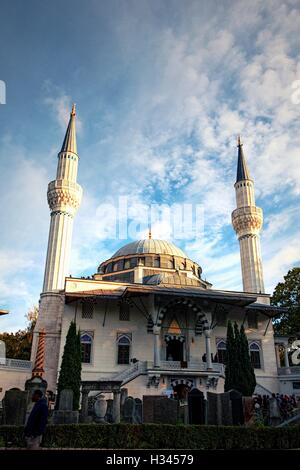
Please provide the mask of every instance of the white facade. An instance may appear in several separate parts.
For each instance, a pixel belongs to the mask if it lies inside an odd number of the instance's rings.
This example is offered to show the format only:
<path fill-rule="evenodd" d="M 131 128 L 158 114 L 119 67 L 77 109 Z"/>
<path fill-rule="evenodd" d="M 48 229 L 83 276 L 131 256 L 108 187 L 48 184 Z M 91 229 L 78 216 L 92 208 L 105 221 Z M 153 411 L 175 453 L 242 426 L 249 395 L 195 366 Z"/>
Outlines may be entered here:
<path fill-rule="evenodd" d="M 67 132 L 58 160 L 57 179 L 49 184 L 48 197 L 51 214 L 51 221 L 43 291 L 41 295 L 39 316 L 35 331 L 32 354 L 34 360 L 37 346 L 37 334 L 43 327 L 46 333 L 45 374 L 49 389 L 55 392 L 67 332 L 71 321 L 75 320 L 81 333 L 83 352 L 82 380 L 119 379 L 128 390 L 128 394 L 140 398 L 144 395 L 165 393 L 169 390 L 197 387 L 204 391 L 211 390 L 222 392 L 224 388 L 224 365 L 222 361 L 222 348 L 226 347 L 226 327 L 228 319 L 244 325 L 249 342 L 250 354 L 254 364 L 257 382 L 263 390 L 279 392 L 279 383 L 271 318 L 275 309 L 269 306 L 269 296 L 264 293 L 262 266 L 259 241 L 259 233 L 262 223 L 262 211 L 255 206 L 254 187 L 248 173 L 239 141 L 239 167 L 236 185 L 237 208 L 233 215 L 233 224 L 240 242 L 242 271 L 244 292 L 215 291 L 210 284 L 201 278 L 201 268 L 172 243 L 151 239 L 134 242 L 118 250 L 112 258 L 101 263 L 96 274 L 88 279 L 65 278 L 68 271 L 73 219 L 81 199 L 81 188 L 77 183 L 77 172 L 78 160 L 75 131 L 75 111 L 73 107 Z"/>

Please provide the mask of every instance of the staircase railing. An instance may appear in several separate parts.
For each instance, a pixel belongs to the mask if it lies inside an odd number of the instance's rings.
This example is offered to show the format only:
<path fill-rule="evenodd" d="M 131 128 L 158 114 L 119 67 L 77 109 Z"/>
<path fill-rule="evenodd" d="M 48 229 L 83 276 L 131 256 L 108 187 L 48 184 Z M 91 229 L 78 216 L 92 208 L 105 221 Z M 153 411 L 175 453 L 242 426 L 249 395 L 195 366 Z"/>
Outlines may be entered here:
<path fill-rule="evenodd" d="M 123 385 L 131 380 L 132 380 L 139 375 L 145 373 L 147 368 L 147 364 L 146 361 L 138 361 L 128 368 L 114 375 L 113 379 L 116 380 L 122 380 L 122 385 Z"/>

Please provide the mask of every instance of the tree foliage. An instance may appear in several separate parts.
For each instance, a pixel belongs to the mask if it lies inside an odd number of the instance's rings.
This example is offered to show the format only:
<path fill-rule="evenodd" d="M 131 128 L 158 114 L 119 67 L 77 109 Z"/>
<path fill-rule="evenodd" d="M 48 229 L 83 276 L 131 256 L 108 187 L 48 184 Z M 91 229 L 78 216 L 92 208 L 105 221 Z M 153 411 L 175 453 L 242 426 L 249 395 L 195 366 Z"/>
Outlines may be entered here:
<path fill-rule="evenodd" d="M 288 271 L 287 275 L 284 276 L 284 282 L 279 282 L 275 288 L 271 301 L 272 306 L 286 307 L 287 311 L 281 314 L 276 318 L 274 320 L 273 324 L 275 333 L 283 336 L 300 337 L 300 267 L 295 267 Z"/>
<path fill-rule="evenodd" d="M 30 360 L 32 340 L 33 331 L 35 326 L 38 314 L 38 306 L 33 306 L 28 312 L 25 316 L 28 322 L 27 327 L 23 330 L 19 330 L 16 332 L 8 332 L 0 333 L 0 340 L 4 341 L 6 349 L 6 357 L 15 359 Z"/>
<path fill-rule="evenodd" d="M 81 353 L 80 332 L 76 330 L 76 323 L 72 321 L 69 328 L 66 339 L 62 360 L 58 383 L 58 395 L 56 405 L 58 408 L 61 390 L 68 389 L 73 390 L 73 410 L 78 410 L 79 408 L 80 391 L 81 381 Z"/>
<path fill-rule="evenodd" d="M 240 346 L 240 374 L 241 386 L 239 390 L 244 396 L 251 396 L 254 392 L 256 385 L 256 379 L 253 367 L 251 363 L 249 351 L 249 347 L 247 337 L 245 333 L 244 327 L 245 326 L 241 325 L 239 338 Z"/>
<path fill-rule="evenodd" d="M 253 393 L 256 385 L 256 381 L 253 367 L 250 360 L 248 342 L 243 325 L 241 326 L 240 331 L 236 322 L 232 325 L 231 321 L 228 321 L 226 348 L 226 357 L 227 361 L 225 369 L 225 382 L 224 389 L 227 391 L 234 389 L 240 392 L 244 396 L 251 396 Z"/>

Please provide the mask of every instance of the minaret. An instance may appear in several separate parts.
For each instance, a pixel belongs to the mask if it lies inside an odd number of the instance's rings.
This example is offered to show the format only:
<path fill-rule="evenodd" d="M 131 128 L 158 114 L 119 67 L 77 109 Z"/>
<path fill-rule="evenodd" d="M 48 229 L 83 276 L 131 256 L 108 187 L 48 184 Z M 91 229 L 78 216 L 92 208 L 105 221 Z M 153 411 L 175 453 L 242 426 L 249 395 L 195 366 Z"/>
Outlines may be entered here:
<path fill-rule="evenodd" d="M 83 189 L 77 183 L 78 156 L 77 154 L 75 120 L 76 113 L 73 105 L 68 126 L 61 150 L 58 154 L 58 162 L 56 179 L 49 183 L 47 195 L 51 214 L 51 218 L 43 290 L 40 297 L 39 308 L 39 313 L 34 331 L 31 354 L 31 361 L 36 364 L 32 374 L 40 373 L 43 368 L 43 378 L 48 382 L 48 390 L 55 392 L 57 382 L 61 331 L 65 300 L 63 291 L 64 287 L 65 276 L 69 274 L 69 263 L 73 223 L 73 218 L 80 204 Z M 43 367 L 39 366 L 42 362 L 43 357 Z"/>
<path fill-rule="evenodd" d="M 78 159 L 76 139 L 75 113 L 75 105 L 73 104 L 69 122 L 61 150 L 58 155 L 57 175 L 55 180 L 49 183 L 47 195 L 48 202 L 51 212 L 51 218 L 46 262 L 43 288 L 43 292 L 54 292 L 63 289 L 65 277 L 69 274 L 69 266 L 73 225 L 73 218 L 80 204 L 82 195 L 82 188 L 77 183 Z"/>
<path fill-rule="evenodd" d="M 243 151 L 243 146 L 239 136 L 238 141 L 238 155 L 237 176 L 235 185 L 237 209 L 232 212 L 232 223 L 240 244 L 241 267 L 242 269 L 243 289 L 245 292 L 264 293 L 264 286 L 259 234 L 263 223 L 263 210 L 255 205 L 254 183 L 250 176 Z"/>

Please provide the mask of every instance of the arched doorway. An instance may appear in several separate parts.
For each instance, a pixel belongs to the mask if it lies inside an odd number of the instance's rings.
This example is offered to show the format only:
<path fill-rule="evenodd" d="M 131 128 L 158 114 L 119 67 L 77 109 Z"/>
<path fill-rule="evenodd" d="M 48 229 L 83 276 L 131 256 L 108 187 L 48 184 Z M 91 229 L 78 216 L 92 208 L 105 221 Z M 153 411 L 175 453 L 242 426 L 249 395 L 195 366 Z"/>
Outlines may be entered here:
<path fill-rule="evenodd" d="M 174 398 L 176 398 L 179 400 L 187 400 L 188 394 L 188 392 L 192 389 L 193 385 L 193 380 L 189 379 L 177 378 L 175 378 L 171 380 L 171 386 L 173 390 L 174 394 Z"/>
<path fill-rule="evenodd" d="M 179 384 L 174 386 L 173 385 L 174 398 L 176 398 L 180 400 L 186 400 L 188 395 L 189 389 L 186 384 Z"/>

